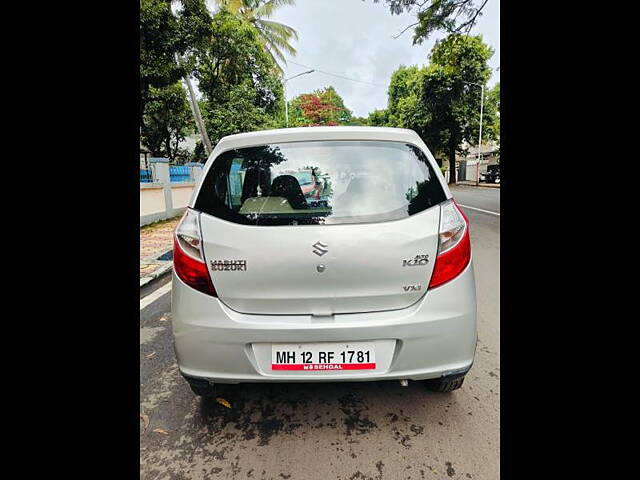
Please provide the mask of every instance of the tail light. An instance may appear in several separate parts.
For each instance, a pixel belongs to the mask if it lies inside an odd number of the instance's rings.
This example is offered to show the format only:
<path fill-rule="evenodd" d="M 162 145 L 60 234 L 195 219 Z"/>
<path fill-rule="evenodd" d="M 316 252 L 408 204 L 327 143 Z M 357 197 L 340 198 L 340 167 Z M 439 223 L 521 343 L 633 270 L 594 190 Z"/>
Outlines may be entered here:
<path fill-rule="evenodd" d="M 202 250 L 202 241 L 200 232 L 199 217 L 199 213 L 188 208 L 177 227 L 174 236 L 174 244 L 173 265 L 175 273 L 184 283 L 201 292 L 213 296 L 217 296 L 207 268 Z"/>
<path fill-rule="evenodd" d="M 441 205 L 441 211 L 439 231 L 439 245 L 433 273 L 430 281 L 429 288 L 437 287 L 453 279 L 463 272 L 471 260 L 471 250 L 469 234 L 469 221 L 452 198 Z"/>

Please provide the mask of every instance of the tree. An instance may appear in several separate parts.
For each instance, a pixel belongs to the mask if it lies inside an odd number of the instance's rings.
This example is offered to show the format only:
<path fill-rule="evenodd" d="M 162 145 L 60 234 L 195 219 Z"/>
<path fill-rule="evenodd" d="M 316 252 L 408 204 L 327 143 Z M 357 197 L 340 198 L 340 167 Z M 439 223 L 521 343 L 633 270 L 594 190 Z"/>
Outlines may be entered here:
<path fill-rule="evenodd" d="M 184 51 L 184 43 L 181 38 L 178 19 L 171 13 L 171 0 L 141 0 L 140 7 L 140 90 L 141 94 L 139 116 L 141 128 L 144 124 L 144 115 L 146 103 L 150 100 L 150 88 L 162 88 L 176 83 L 184 75 L 184 69 L 178 66 L 175 60 L 175 53 Z"/>
<path fill-rule="evenodd" d="M 153 156 L 166 157 L 173 161 L 185 158 L 186 152 L 179 148 L 179 144 L 185 139 L 186 135 L 193 131 L 194 125 L 190 109 L 187 102 L 186 94 L 181 84 L 177 82 L 170 86 L 158 88 L 151 86 L 149 90 L 149 98 L 145 105 L 144 122 L 141 132 L 141 140 L 150 150 Z"/>
<path fill-rule="evenodd" d="M 413 40 L 413 44 L 420 44 L 435 31 L 443 31 L 449 34 L 469 34 L 485 6 L 488 0 L 385 0 L 392 14 L 399 15 L 405 11 L 411 11 L 417 7 L 417 21 L 407 27 L 393 38 L 397 38 L 410 28 L 415 27 Z M 381 0 L 374 0 L 375 4 Z"/>
<path fill-rule="evenodd" d="M 348 125 L 352 120 L 352 115 L 350 110 L 345 107 L 343 99 L 331 85 L 324 89 L 320 89 L 308 94 L 301 94 L 290 102 L 290 117 L 289 124 L 292 126 L 325 126 Z"/>
<path fill-rule="evenodd" d="M 407 125 L 412 125 L 417 128 L 420 125 L 425 123 L 423 107 L 420 102 L 421 98 L 421 84 L 423 72 L 416 66 L 406 67 L 402 65 L 392 74 L 388 91 L 388 98 L 387 121 L 388 126 L 406 128 Z"/>
<path fill-rule="evenodd" d="M 500 139 L 500 82 L 497 82 L 491 90 L 490 88 L 486 94 L 485 103 L 487 108 L 488 116 L 488 121 L 486 122 L 488 134 L 487 138 L 491 138 L 495 140 L 499 143 Z M 484 120 L 483 122 L 483 129 L 484 127 Z"/>
<path fill-rule="evenodd" d="M 285 5 L 294 5 L 296 0 L 216 0 L 217 4 L 223 9 L 227 10 L 241 19 L 244 23 L 251 24 L 259 33 L 259 39 L 271 57 L 278 72 L 282 75 L 282 70 L 277 60 L 278 59 L 286 64 L 285 57 L 283 51 L 293 56 L 297 53 L 295 49 L 290 43 L 292 39 L 298 40 L 298 34 L 292 27 L 276 22 L 268 20 L 277 9 Z"/>
<path fill-rule="evenodd" d="M 352 117 L 346 124 L 346 125 L 351 126 L 369 126 L 369 119 L 366 117 Z"/>
<path fill-rule="evenodd" d="M 476 145 L 478 137 L 480 102 L 480 89 L 473 84 L 486 85 L 491 73 L 487 63 L 493 53 L 490 47 L 483 43 L 481 37 L 454 34 L 436 43 L 430 54 L 430 64 L 424 68 L 400 66 L 392 75 L 388 92 L 388 105 L 386 110 L 373 112 L 369 120 L 373 124 L 414 129 L 439 159 L 445 157 L 449 160 L 450 182 L 454 183 L 456 179 L 455 164 L 456 153 L 465 153 L 465 145 Z M 483 120 L 483 142 L 496 137 L 497 109 L 500 105 L 488 100 L 484 105 Z"/>
<path fill-rule="evenodd" d="M 242 132 L 276 127 L 282 115 L 283 89 L 279 78 L 274 71 L 274 63 L 271 57 L 265 50 L 254 27 L 247 24 L 225 10 L 221 10 L 213 16 L 211 27 L 211 35 L 206 44 L 197 47 L 194 56 L 194 76 L 199 80 L 199 89 L 203 97 L 200 104 L 207 130 L 213 144 L 217 143 L 223 136 Z"/>
<path fill-rule="evenodd" d="M 201 163 L 205 163 L 207 157 L 204 145 L 201 141 L 197 141 L 193 152 L 190 159 L 191 162 Z"/>
<path fill-rule="evenodd" d="M 377 109 L 369 113 L 368 120 L 368 125 L 373 126 L 389 126 L 388 121 L 388 109 Z"/>
<path fill-rule="evenodd" d="M 455 164 L 456 151 L 463 153 L 463 144 L 477 144 L 479 122 L 480 96 L 477 88 L 473 84 L 485 85 L 492 74 L 487 62 L 493 54 L 493 50 L 483 42 L 481 36 L 469 36 L 458 34 L 453 34 L 435 44 L 430 56 L 431 64 L 425 69 L 422 82 L 422 102 L 431 120 L 428 128 L 424 130 L 425 137 L 432 142 L 436 150 L 444 151 L 449 161 L 450 173 L 450 182 L 454 183 L 456 179 Z M 495 113 L 488 102 L 484 113 L 483 126 L 491 125 L 494 121 Z M 489 127 L 483 136 L 486 140 L 490 139 L 492 131 Z"/>
<path fill-rule="evenodd" d="M 179 80 L 189 74 L 192 68 L 191 54 L 195 47 L 206 42 L 210 36 L 211 18 L 203 0 L 182 0 L 174 2 L 167 0 L 141 0 L 140 17 L 140 88 L 141 92 L 139 118 L 141 133 L 145 130 L 144 136 L 148 139 L 158 137 L 154 130 L 162 123 L 171 123 L 171 118 L 159 120 L 160 112 L 166 112 L 170 117 L 174 113 L 161 107 L 162 100 L 158 96 L 158 91 L 171 87 L 165 94 L 169 94 Z M 147 106 L 148 102 L 156 102 L 152 107 L 155 125 L 145 128 Z M 186 62 L 178 64 L 176 55 L 188 57 Z M 172 3 L 179 8 L 175 14 L 172 10 Z M 181 112 L 175 112 L 179 118 Z"/>
<path fill-rule="evenodd" d="M 231 86 L 224 104 L 217 104 L 210 101 L 204 103 L 203 114 L 209 135 L 214 145 L 224 136 L 245 132 L 274 128 L 278 126 L 276 118 L 266 109 L 257 106 L 255 100 L 256 89 L 247 81 L 239 85 Z"/>

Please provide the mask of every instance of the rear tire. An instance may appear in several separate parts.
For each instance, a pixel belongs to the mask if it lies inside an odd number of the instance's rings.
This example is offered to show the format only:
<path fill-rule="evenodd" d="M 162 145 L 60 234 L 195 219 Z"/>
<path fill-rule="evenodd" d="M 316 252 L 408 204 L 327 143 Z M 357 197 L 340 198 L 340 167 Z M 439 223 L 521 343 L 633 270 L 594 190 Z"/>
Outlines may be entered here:
<path fill-rule="evenodd" d="M 425 381 L 425 385 L 429 390 L 440 393 L 448 393 L 458 389 L 463 385 L 464 379 L 464 375 L 454 378 L 449 378 L 443 377 L 435 379 L 430 379 Z"/>

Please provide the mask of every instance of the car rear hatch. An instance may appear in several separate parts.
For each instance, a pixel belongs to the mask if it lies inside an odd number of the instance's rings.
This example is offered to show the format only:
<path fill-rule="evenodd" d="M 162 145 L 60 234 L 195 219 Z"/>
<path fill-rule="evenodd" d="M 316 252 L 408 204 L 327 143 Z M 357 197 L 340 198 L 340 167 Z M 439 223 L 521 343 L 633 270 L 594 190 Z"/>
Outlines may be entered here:
<path fill-rule="evenodd" d="M 203 252 L 218 298 L 232 309 L 245 313 L 326 315 L 399 309 L 415 303 L 427 290 L 438 248 L 439 204 L 447 199 L 428 157 L 417 147 L 406 143 L 383 141 L 313 141 L 251 147 L 227 151 L 218 156 L 207 173 L 193 207 L 199 212 Z M 293 172 L 310 170 L 318 180 L 319 199 L 306 197 Z"/>

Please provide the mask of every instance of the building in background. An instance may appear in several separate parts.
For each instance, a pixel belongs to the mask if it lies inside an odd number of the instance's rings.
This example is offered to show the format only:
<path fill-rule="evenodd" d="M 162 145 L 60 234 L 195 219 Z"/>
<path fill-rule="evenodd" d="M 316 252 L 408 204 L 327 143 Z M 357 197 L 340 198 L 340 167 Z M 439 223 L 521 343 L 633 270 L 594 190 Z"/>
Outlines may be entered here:
<path fill-rule="evenodd" d="M 476 181 L 477 173 L 482 174 L 486 173 L 489 165 L 494 165 L 499 164 L 499 144 L 483 144 L 480 150 L 480 164 L 477 168 L 478 158 L 478 147 L 469 146 L 466 155 L 456 157 L 458 169 L 457 176 L 457 181 Z"/>

